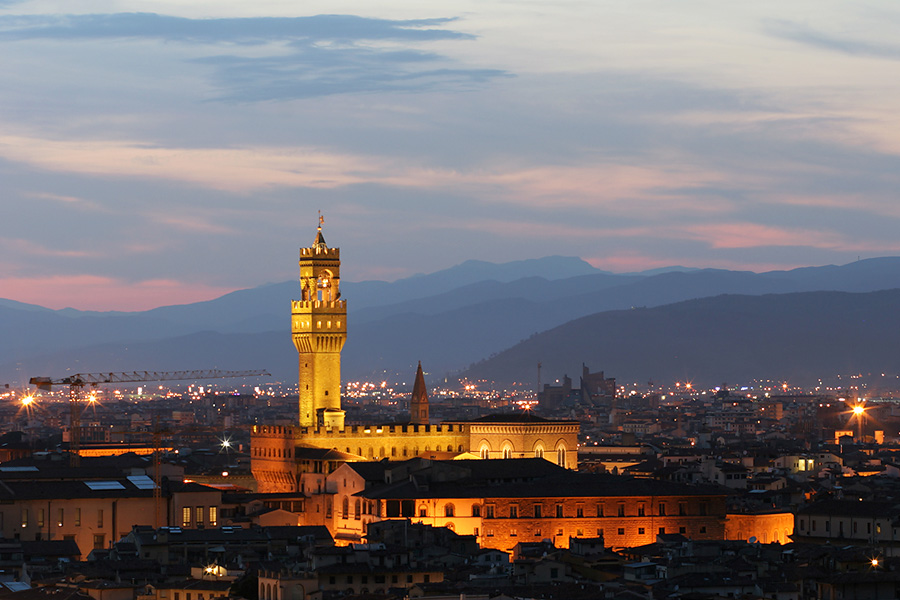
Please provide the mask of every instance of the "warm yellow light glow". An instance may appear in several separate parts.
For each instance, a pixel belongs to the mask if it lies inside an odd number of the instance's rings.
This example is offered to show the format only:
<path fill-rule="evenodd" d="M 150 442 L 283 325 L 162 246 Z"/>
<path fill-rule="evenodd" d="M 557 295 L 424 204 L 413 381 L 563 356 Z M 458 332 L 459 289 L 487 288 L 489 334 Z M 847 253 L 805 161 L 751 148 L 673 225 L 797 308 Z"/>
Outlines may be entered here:
<path fill-rule="evenodd" d="M 34 396 L 33 395 L 29 395 L 22 398 L 21 402 L 23 406 L 28 407 L 33 404 L 34 400 Z"/>
<path fill-rule="evenodd" d="M 877 567 L 879 563 L 879 561 L 877 558 L 873 558 L 872 560 L 871 558 L 871 564 L 873 567 Z"/>
<path fill-rule="evenodd" d="M 853 414 L 858 416 L 863 414 L 865 410 L 865 408 L 861 405 L 857 405 L 853 407 Z"/>

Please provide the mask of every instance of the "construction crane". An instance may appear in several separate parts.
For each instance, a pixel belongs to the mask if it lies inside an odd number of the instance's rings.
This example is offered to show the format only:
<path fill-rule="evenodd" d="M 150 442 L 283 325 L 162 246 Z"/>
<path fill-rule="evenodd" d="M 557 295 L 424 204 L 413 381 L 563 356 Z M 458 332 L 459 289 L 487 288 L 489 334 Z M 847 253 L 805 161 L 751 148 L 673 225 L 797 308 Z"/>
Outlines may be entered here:
<path fill-rule="evenodd" d="M 58 379 L 46 377 L 32 377 L 29 382 L 41 390 L 51 390 L 53 386 L 69 386 L 70 414 L 70 466 L 77 467 L 80 463 L 80 424 L 83 407 L 80 396 L 84 387 L 89 386 L 93 388 L 105 383 L 131 383 L 157 381 L 198 380 L 221 378 L 271 376 L 266 370 L 227 371 L 215 370 L 200 370 L 165 372 L 161 371 L 143 371 L 100 373 L 81 373 Z M 161 481 L 160 470 L 161 430 L 155 421 L 154 426 L 154 475 L 155 481 L 154 490 L 155 520 L 157 529 L 161 522 Z"/>
<path fill-rule="evenodd" d="M 101 384 L 110 383 L 131 383 L 157 381 L 196 380 L 219 378 L 271 376 L 266 370 L 229 371 L 213 369 L 207 370 L 176 371 L 172 372 L 156 371 L 113 372 L 107 373 L 81 373 L 58 379 L 47 377 L 31 377 L 29 383 L 41 390 L 50 390 L 54 386 L 70 386 L 70 466 L 80 465 L 80 443 L 81 431 L 80 424 L 83 407 L 80 396 L 83 389 L 88 386 L 94 388 Z"/>

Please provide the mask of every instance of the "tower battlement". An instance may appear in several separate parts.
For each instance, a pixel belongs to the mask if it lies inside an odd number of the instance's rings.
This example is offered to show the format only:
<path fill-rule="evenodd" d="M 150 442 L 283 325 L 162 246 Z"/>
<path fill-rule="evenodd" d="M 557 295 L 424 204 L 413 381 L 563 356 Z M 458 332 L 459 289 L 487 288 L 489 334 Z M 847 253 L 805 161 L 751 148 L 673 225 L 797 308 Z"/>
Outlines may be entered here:
<path fill-rule="evenodd" d="M 300 249 L 300 256 L 301 260 L 305 258 L 325 258 L 333 260 L 340 260 L 340 248 L 330 248 L 322 246 L 315 246 L 313 247 Z"/>
<path fill-rule="evenodd" d="M 335 300 L 331 301 L 323 300 L 302 300 L 298 301 L 292 301 L 292 310 L 296 312 L 303 309 L 308 309 L 331 308 L 346 311 L 346 300 Z"/>

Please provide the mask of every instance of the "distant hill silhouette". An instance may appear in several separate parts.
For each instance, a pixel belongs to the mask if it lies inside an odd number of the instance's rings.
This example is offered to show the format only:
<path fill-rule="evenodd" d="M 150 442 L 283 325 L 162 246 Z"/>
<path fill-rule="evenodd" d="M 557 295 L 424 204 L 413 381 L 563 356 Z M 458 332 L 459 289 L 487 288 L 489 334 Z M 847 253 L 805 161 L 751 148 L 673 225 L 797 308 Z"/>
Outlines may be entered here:
<path fill-rule="evenodd" d="M 579 258 L 551 257 L 496 265 L 473 260 L 443 271 L 392 282 L 342 283 L 343 298 L 348 300 L 349 333 L 343 361 L 345 379 L 412 373 L 418 359 L 433 374 L 449 374 L 505 350 L 535 334 L 597 312 L 655 306 L 728 293 L 750 295 L 815 291 L 872 291 L 900 287 L 900 257 L 871 259 L 840 266 L 815 267 L 763 273 L 673 267 L 652 272 L 621 275 L 598 271 Z M 296 281 L 237 291 L 210 301 L 129 313 L 57 311 L 0 299 L 0 383 L 26 382 L 29 376 L 93 370 L 224 368 L 266 368 L 287 382 L 295 378 L 296 360 L 289 333 L 289 301 L 299 295 Z M 611 367 L 597 363 L 596 367 L 618 376 Z"/>
<path fill-rule="evenodd" d="M 653 381 L 692 381 L 704 385 L 768 378 L 806 384 L 838 374 L 865 373 L 900 374 L 900 310 L 900 289 L 865 293 L 817 292 L 755 296 L 722 295 L 658 307 L 605 312 L 580 318 L 535 336 L 471 367 L 463 374 L 471 379 L 485 378 L 502 382 L 535 382 L 538 361 L 548 378 L 579 375 L 582 362 L 615 376 L 620 383 Z"/>

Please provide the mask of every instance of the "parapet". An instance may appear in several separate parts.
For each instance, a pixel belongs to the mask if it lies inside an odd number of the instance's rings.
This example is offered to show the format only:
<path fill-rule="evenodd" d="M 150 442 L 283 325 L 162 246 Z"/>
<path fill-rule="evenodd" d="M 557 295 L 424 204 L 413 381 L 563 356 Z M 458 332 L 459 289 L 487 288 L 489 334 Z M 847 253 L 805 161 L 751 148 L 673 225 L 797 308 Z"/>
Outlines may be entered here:
<path fill-rule="evenodd" d="M 300 259 L 306 258 L 323 257 L 331 259 L 340 259 L 340 248 L 314 247 L 309 248 L 300 248 Z"/>

